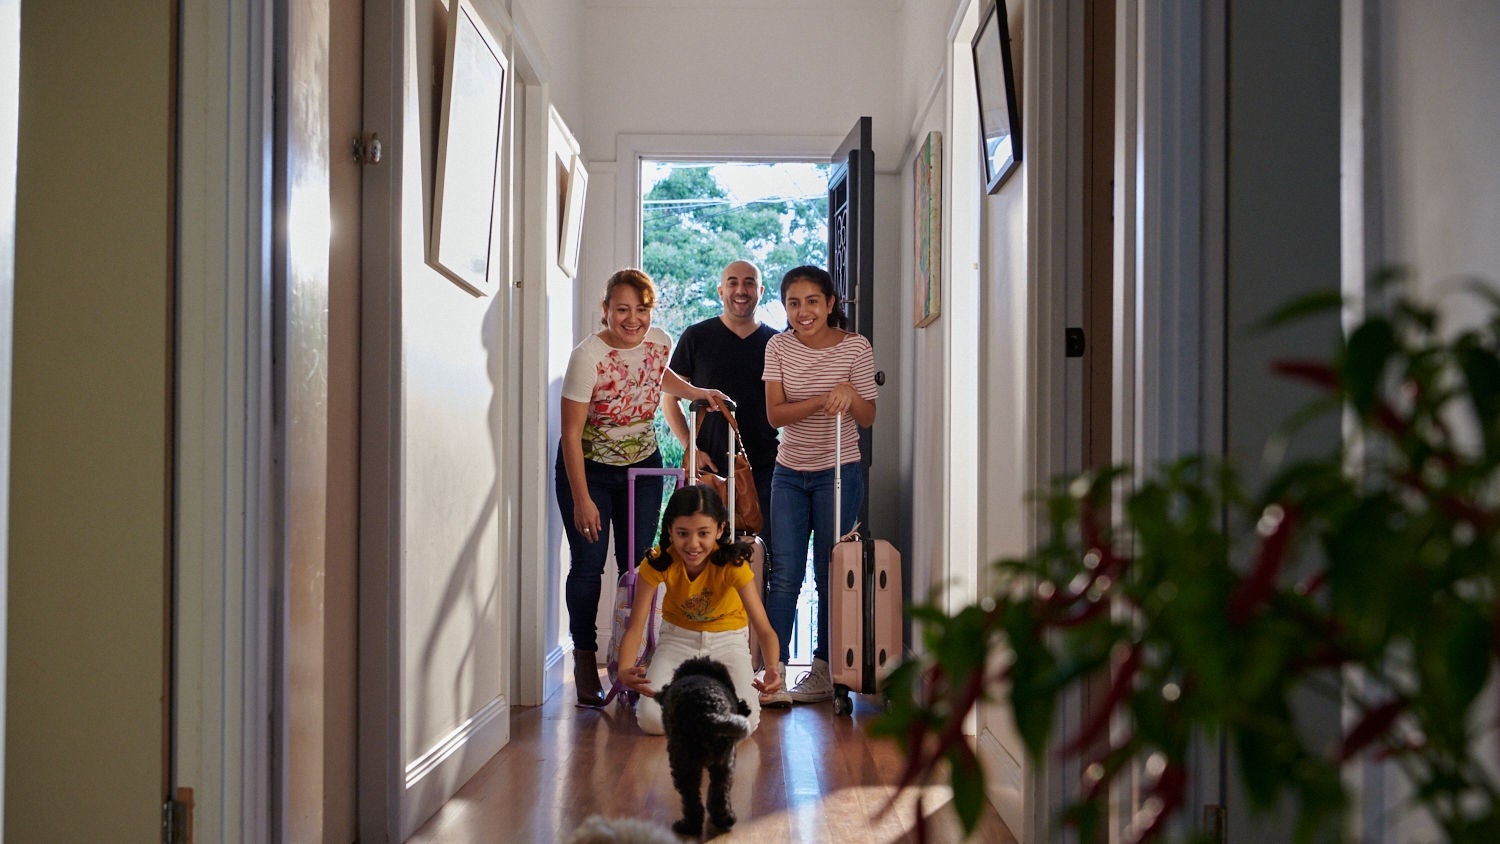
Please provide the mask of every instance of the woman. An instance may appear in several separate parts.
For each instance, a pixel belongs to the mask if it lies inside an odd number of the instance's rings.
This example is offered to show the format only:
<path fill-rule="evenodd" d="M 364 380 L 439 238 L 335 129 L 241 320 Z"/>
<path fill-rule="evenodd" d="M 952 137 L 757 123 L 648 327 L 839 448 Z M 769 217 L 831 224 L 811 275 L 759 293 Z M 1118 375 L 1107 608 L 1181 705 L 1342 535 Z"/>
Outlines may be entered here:
<path fill-rule="evenodd" d="M 809 540 L 813 540 L 813 568 L 819 608 L 813 666 L 792 689 L 764 695 L 762 705 L 783 706 L 793 702 L 815 702 L 832 699 L 834 693 L 827 660 L 830 601 L 828 585 L 831 548 L 837 538 L 851 530 L 864 497 L 865 478 L 859 452 L 857 427 L 870 427 L 875 419 L 877 394 L 872 348 L 864 336 L 844 330 L 845 318 L 829 272 L 814 266 L 801 266 L 784 274 L 780 294 L 788 319 L 788 329 L 767 342 L 764 375 L 768 421 L 782 431 L 771 488 L 770 558 L 776 561 L 769 575 L 766 610 L 778 641 L 790 642 L 798 595 L 805 575 Z M 834 465 L 841 464 L 841 525 L 833 526 Z M 841 426 L 843 453 L 835 454 L 835 426 Z"/>
<path fill-rule="evenodd" d="M 661 500 L 662 477 L 649 475 L 639 482 L 633 514 L 629 511 L 627 473 L 630 468 L 661 468 L 653 421 L 663 391 L 687 400 L 708 399 L 717 407 L 721 392 L 696 388 L 667 367 L 672 344 L 666 332 L 650 324 L 657 295 L 652 279 L 639 269 L 621 269 L 608 279 L 602 304 L 602 329 L 584 340 L 571 353 L 562 388 L 561 437 L 556 465 L 556 494 L 572 559 L 565 586 L 578 702 L 591 706 L 603 698 L 598 670 L 596 619 L 611 525 L 619 541 L 614 549 L 618 573 L 625 573 L 630 559 L 639 559 L 649 546 Z M 625 548 L 630 521 L 634 518 L 636 547 Z"/>

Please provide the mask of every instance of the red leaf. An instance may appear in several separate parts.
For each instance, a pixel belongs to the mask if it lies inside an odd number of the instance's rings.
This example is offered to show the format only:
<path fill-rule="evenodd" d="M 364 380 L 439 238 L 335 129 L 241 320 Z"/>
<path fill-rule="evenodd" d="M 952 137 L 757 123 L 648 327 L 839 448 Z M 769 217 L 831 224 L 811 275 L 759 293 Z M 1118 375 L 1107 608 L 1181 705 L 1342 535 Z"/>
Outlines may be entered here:
<path fill-rule="evenodd" d="M 1386 732 L 1393 723 L 1407 708 L 1407 702 L 1398 698 L 1366 711 L 1361 720 L 1345 735 L 1339 754 L 1340 762 L 1347 761 Z"/>
<path fill-rule="evenodd" d="M 1258 558 L 1251 570 L 1238 584 L 1228 603 L 1227 612 L 1229 620 L 1235 624 L 1245 624 L 1265 602 L 1274 589 L 1275 581 L 1285 562 L 1292 535 L 1298 519 L 1298 512 L 1294 507 L 1287 505 L 1281 518 L 1261 544 Z"/>

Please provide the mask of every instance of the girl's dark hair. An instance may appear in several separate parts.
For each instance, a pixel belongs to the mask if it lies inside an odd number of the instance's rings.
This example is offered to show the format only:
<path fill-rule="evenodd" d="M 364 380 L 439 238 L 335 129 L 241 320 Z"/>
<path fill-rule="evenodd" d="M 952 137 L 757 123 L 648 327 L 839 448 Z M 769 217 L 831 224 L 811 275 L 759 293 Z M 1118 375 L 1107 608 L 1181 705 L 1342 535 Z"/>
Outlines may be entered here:
<path fill-rule="evenodd" d="M 712 488 L 702 485 L 694 485 L 678 488 L 669 499 L 662 518 L 658 544 L 648 552 L 646 560 L 656 571 L 665 571 L 672 561 L 667 551 L 671 544 L 670 527 L 677 518 L 702 514 L 708 516 L 721 526 L 721 532 L 718 538 L 719 546 L 709 557 L 709 561 L 716 565 L 743 565 L 750 560 L 752 549 L 748 544 L 732 542 L 728 536 L 727 518 L 728 514 L 722 499 Z"/>
<path fill-rule="evenodd" d="M 843 329 L 848 321 L 843 309 L 843 300 L 837 293 L 831 274 L 825 269 L 812 265 L 802 265 L 794 268 L 786 272 L 781 281 L 780 293 L 782 304 L 785 305 L 788 286 L 795 281 L 807 281 L 816 284 L 824 295 L 833 305 L 827 320 L 828 326 Z"/>

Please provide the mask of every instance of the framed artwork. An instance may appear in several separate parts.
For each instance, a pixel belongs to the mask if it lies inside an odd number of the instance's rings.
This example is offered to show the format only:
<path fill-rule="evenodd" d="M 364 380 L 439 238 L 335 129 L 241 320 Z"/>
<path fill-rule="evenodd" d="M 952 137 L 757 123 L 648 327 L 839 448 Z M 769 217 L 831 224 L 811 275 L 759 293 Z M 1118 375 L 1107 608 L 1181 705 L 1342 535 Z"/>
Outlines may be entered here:
<path fill-rule="evenodd" d="M 567 171 L 566 185 L 563 191 L 562 210 L 559 232 L 557 261 L 560 268 L 570 277 L 576 277 L 581 239 L 581 233 L 588 174 L 580 156 L 574 153 Z"/>
<path fill-rule="evenodd" d="M 914 325 L 922 329 L 940 316 L 942 265 L 942 138 L 940 132 L 929 132 L 913 163 L 914 201 L 913 213 L 914 227 Z"/>
<path fill-rule="evenodd" d="M 448 25 L 428 262 L 471 293 L 485 295 L 491 274 L 491 244 L 499 169 L 502 120 L 508 63 L 497 42 L 472 8 L 471 0 L 453 0 Z"/>
<path fill-rule="evenodd" d="M 1013 171 L 1022 158 L 1021 128 L 1010 40 L 1004 0 L 997 0 L 986 12 L 971 44 L 978 102 L 982 168 L 987 193 L 994 193 Z"/>

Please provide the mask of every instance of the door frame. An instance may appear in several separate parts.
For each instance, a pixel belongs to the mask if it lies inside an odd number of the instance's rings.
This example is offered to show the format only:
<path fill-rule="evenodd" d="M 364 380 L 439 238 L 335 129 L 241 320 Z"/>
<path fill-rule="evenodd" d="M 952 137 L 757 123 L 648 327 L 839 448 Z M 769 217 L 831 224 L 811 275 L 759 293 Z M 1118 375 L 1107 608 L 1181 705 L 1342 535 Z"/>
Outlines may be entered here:
<path fill-rule="evenodd" d="M 1225 445 L 1225 280 L 1227 65 L 1227 0 L 1166 0 L 1158 3 L 1116 0 L 1114 389 L 1111 449 L 1115 459 L 1142 469 L 1190 452 L 1222 457 Z M 1193 827 L 1209 805 L 1226 811 L 1223 746 L 1217 737 L 1202 737 L 1192 747 L 1184 826 Z M 1113 829 L 1123 829 L 1134 809 L 1136 771 L 1119 780 Z"/>
<path fill-rule="evenodd" d="M 0 95 L 0 724 L 5 723 L 7 633 L 8 625 L 8 533 L 11 419 L 15 222 L 19 118 L 20 0 L 0 0 L 0 81 L 5 89 Z M 0 787 L 0 831 L 4 828 L 4 790 Z M 5 758 L 4 730 L 0 730 L 0 760 Z"/>
<path fill-rule="evenodd" d="M 173 600 L 167 621 L 172 644 L 170 785 L 193 789 L 193 824 L 203 839 L 271 841 L 271 621 L 273 561 L 277 558 L 272 527 L 271 360 L 272 299 L 270 285 L 273 2 L 211 0 L 180 8 L 178 84 L 180 112 L 219 118 L 179 121 L 178 174 L 177 337 Z"/>

